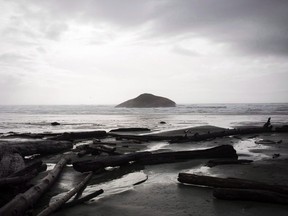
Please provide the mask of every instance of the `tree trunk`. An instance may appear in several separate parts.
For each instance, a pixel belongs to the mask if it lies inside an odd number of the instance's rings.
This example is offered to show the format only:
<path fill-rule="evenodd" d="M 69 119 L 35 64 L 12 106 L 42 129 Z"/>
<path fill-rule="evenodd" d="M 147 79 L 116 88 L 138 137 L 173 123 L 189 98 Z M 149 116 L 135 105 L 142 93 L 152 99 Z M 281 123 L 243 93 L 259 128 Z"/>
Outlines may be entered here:
<path fill-rule="evenodd" d="M 120 166 L 128 164 L 130 162 L 138 162 L 144 165 L 149 165 L 153 164 L 166 163 L 176 162 L 180 160 L 196 159 L 203 158 L 238 158 L 235 150 L 232 146 L 228 145 L 218 146 L 213 148 L 201 150 L 171 152 L 159 153 L 143 152 L 112 156 L 106 157 L 100 157 L 93 160 L 76 162 L 73 165 L 74 169 L 81 172 L 94 171 L 110 166 Z"/>
<path fill-rule="evenodd" d="M 107 135 L 106 131 L 88 131 L 84 132 L 66 132 L 61 135 L 50 138 L 50 139 L 55 140 L 67 140 L 71 141 L 79 139 L 83 139 L 100 138 L 105 138 Z"/>
<path fill-rule="evenodd" d="M 260 182 L 250 180 L 235 178 L 222 178 L 206 176 L 202 176 L 193 174 L 185 173 L 179 173 L 178 180 L 179 182 L 184 183 L 196 185 L 206 186 L 218 188 L 230 188 L 245 189 L 266 190 L 273 191 L 279 193 L 288 194 L 288 188 L 287 186 L 277 185 L 272 185 Z"/>
<path fill-rule="evenodd" d="M 267 202 L 271 203 L 288 204 L 288 196 L 286 195 L 274 192 L 262 190 L 242 189 L 221 188 L 216 188 L 218 189 L 214 189 L 213 193 L 214 197 L 219 198 L 217 199 L 232 200 L 243 200 L 250 201 Z"/>
<path fill-rule="evenodd" d="M 65 203 L 74 195 L 85 186 L 87 185 L 88 181 L 92 178 L 93 172 L 90 172 L 80 184 L 79 184 L 74 188 L 68 192 L 65 196 L 60 199 L 56 201 L 50 205 L 45 209 L 36 216 L 46 216 L 52 213 L 58 209 Z"/>
<path fill-rule="evenodd" d="M 216 160 L 209 160 L 206 165 L 209 167 L 213 167 L 218 165 L 222 165 L 237 164 L 249 164 L 253 162 L 253 160 L 249 160 L 241 159 L 242 160 L 234 159 L 218 159 Z"/>
<path fill-rule="evenodd" d="M 0 209 L 0 215 L 10 216 L 23 215 L 24 215 L 25 211 L 32 207 L 45 192 L 51 187 L 58 177 L 63 169 L 70 158 L 66 157 L 63 157 L 56 165 L 53 170 L 50 171 L 47 175 L 47 176 L 42 179 L 41 182 L 27 190 L 25 193 L 19 194 L 12 200 Z"/>
<path fill-rule="evenodd" d="M 51 154 L 60 152 L 64 150 L 71 149 L 74 145 L 70 142 L 66 141 L 62 141 L 42 140 L 33 140 L 33 141 L 13 142 L 9 142 L 0 144 L 0 148 L 3 146 L 9 146 L 16 150 L 19 154 L 23 156 L 27 156 L 35 154 Z"/>

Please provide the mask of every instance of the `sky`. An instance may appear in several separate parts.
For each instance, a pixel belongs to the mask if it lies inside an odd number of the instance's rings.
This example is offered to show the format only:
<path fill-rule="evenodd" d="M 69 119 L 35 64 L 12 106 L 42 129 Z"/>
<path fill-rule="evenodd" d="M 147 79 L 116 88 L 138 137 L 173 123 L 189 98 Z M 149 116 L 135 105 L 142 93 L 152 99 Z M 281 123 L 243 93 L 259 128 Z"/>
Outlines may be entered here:
<path fill-rule="evenodd" d="M 0 0 L 0 105 L 27 104 L 117 104 L 137 96 L 142 93 L 149 93 L 170 98 L 178 104 L 191 103 L 270 103 L 288 102 L 288 0 L 129 0 Z"/>

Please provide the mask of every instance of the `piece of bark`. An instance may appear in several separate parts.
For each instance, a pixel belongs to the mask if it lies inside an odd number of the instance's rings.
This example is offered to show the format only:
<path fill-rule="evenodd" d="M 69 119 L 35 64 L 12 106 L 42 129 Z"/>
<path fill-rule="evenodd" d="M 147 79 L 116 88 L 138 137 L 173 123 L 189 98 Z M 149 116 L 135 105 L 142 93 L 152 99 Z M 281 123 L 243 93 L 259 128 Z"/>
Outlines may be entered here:
<path fill-rule="evenodd" d="M 268 191 L 263 190 L 243 189 L 220 188 L 219 188 L 217 188 L 213 190 L 213 194 L 215 198 L 226 200 L 240 200 L 249 201 L 266 202 L 271 203 L 288 204 L 288 195 L 286 195 L 279 193 Z"/>
<path fill-rule="evenodd" d="M 92 193 L 82 197 L 76 200 L 73 200 L 64 204 L 61 208 L 61 209 L 64 208 L 70 207 L 86 202 L 96 197 L 104 192 L 102 189 L 99 190 Z"/>
<path fill-rule="evenodd" d="M 170 152 L 158 153 L 144 152 L 132 153 L 128 154 L 111 156 L 107 157 L 100 157 L 93 160 L 74 162 L 73 166 L 75 170 L 81 172 L 94 171 L 105 168 L 109 166 L 120 166 L 128 164 L 130 162 L 138 162 L 144 165 L 149 165 L 162 163 L 166 163 L 177 162 L 183 160 L 193 159 L 208 158 L 238 158 L 235 149 L 230 145 L 223 145 L 212 148 L 201 150 L 186 151 Z"/>
<path fill-rule="evenodd" d="M 232 188 L 245 189 L 266 190 L 273 191 L 279 193 L 288 194 L 288 186 L 278 185 L 273 185 L 260 182 L 256 181 L 249 180 L 236 178 L 221 178 L 217 177 L 205 176 L 198 175 L 187 173 L 179 173 L 178 180 L 179 182 L 184 183 L 205 186 L 219 188 Z"/>
<path fill-rule="evenodd" d="M 218 165 L 222 165 L 237 164 L 249 164 L 253 162 L 253 160 L 249 160 L 241 159 L 240 160 L 236 159 L 218 159 L 216 160 L 209 160 L 206 165 L 209 167 L 213 167 Z"/>
<path fill-rule="evenodd" d="M 84 179 L 83 181 L 71 190 L 65 194 L 65 196 L 51 204 L 45 209 L 38 214 L 37 216 L 46 216 L 52 213 L 58 209 L 65 203 L 74 195 L 85 186 L 86 186 L 90 179 L 92 178 L 93 172 L 90 172 Z"/>
<path fill-rule="evenodd" d="M 27 190 L 26 192 L 19 194 L 13 199 L 8 203 L 0 209 L 0 215 L 11 216 L 17 216 L 24 215 L 25 213 L 28 209 L 33 207 L 33 206 L 39 199 L 53 184 L 56 180 L 60 174 L 62 170 L 70 159 L 69 157 L 63 157 L 56 165 L 53 170 L 50 171 L 47 175 L 47 176 L 42 179 L 41 182 Z"/>
<path fill-rule="evenodd" d="M 19 154 L 23 156 L 27 156 L 37 154 L 44 154 L 42 155 L 49 154 L 58 153 L 65 150 L 73 148 L 73 146 L 72 142 L 64 141 L 43 140 L 42 140 L 33 140 L 33 141 L 13 142 L 9 142 L 0 144 L 0 148 L 4 146 L 9 146 L 15 149 Z"/>

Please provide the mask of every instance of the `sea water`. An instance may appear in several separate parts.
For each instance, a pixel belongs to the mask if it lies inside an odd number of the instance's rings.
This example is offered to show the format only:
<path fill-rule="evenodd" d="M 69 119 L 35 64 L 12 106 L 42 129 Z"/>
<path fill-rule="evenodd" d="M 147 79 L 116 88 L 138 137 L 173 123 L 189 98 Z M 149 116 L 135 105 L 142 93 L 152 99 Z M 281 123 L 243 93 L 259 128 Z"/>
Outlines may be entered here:
<path fill-rule="evenodd" d="M 287 124 L 288 120 L 288 103 L 274 104 L 266 104 L 185 104 L 170 108 L 117 108 L 111 105 L 64 105 L 48 106 L 44 105 L 22 106 L 0 106 L 0 133 L 15 132 L 53 132 L 76 131 L 103 130 L 108 130 L 121 127 L 147 127 L 154 131 L 165 130 L 205 125 L 212 125 L 227 128 L 243 125 L 262 125 L 270 116 L 273 124 Z M 60 126 L 52 126 L 50 122 L 60 122 Z"/>

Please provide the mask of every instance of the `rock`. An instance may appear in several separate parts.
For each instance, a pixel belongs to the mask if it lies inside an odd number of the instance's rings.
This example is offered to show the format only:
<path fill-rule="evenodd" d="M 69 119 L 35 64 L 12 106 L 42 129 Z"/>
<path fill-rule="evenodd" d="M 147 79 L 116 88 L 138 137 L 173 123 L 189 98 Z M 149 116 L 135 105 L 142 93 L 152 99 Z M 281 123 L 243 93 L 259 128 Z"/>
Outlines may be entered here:
<path fill-rule="evenodd" d="M 166 122 L 165 121 L 161 121 L 158 123 L 162 124 L 166 124 Z"/>
<path fill-rule="evenodd" d="M 116 106 L 117 107 L 136 108 L 144 108 L 163 107 L 175 107 L 176 105 L 177 104 L 173 101 L 167 98 L 153 95 L 153 94 L 144 93 L 133 99 L 128 100 Z"/>
<path fill-rule="evenodd" d="M 57 122 L 56 122 L 52 122 L 51 125 L 53 126 L 57 126 L 61 124 Z"/>

